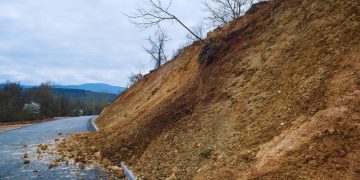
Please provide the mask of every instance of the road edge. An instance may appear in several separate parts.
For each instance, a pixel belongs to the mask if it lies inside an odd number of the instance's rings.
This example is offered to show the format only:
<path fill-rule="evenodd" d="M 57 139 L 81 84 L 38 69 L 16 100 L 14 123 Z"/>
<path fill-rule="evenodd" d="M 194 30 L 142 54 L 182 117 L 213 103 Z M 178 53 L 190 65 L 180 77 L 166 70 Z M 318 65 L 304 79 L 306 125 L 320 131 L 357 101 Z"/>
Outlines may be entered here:
<path fill-rule="evenodd" d="M 31 123 L 31 121 L 29 121 L 29 123 L 23 126 L 15 128 L 2 131 L 0 131 L 0 135 L 1 134 L 11 131 L 15 131 L 16 130 L 25 128 L 33 126 L 44 123 L 54 121 L 65 119 L 67 117 L 56 117 L 49 119 L 45 120 L 41 120 L 36 122 Z"/>
<path fill-rule="evenodd" d="M 121 167 L 123 168 L 125 176 L 127 180 L 135 180 L 137 179 L 133 172 L 126 166 L 124 162 L 121 162 Z"/>
<path fill-rule="evenodd" d="M 18 127 L 11 129 L 0 131 L 0 135 L 1 134 L 12 131 L 20 129 L 25 128 L 39 124 L 40 123 L 34 123 L 36 124 L 23 125 L 25 126 Z"/>
<path fill-rule="evenodd" d="M 94 127 L 95 131 L 99 131 L 100 130 L 95 123 L 95 121 L 97 118 L 98 117 L 93 117 L 91 120 L 92 126 Z"/>

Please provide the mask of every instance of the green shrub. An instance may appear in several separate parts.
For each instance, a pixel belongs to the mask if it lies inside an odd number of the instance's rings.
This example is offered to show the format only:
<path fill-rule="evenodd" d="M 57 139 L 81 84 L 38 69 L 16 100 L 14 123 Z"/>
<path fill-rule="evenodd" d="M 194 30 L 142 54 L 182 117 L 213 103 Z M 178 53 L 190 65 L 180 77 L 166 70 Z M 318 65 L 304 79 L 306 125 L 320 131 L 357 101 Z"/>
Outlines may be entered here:
<path fill-rule="evenodd" d="M 212 149 L 205 149 L 201 151 L 200 156 L 201 157 L 207 159 L 210 157 L 213 151 Z"/>

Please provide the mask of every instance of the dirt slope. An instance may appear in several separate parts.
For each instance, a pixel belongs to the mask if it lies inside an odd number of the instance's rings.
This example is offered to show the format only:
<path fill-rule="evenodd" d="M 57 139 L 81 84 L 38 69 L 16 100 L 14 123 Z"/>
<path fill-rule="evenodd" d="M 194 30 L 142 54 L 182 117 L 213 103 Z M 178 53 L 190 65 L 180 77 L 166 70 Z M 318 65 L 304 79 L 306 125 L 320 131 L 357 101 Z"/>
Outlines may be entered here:
<path fill-rule="evenodd" d="M 99 150 L 103 164 L 117 164 L 124 160 L 138 176 L 147 179 L 192 179 L 328 179 L 360 179 L 360 0 L 275 0 L 255 5 L 246 15 L 223 28 L 210 33 L 207 47 L 199 43 L 188 47 L 174 60 L 148 75 L 139 83 L 130 89 L 108 108 L 103 111 L 97 122 L 102 129 L 100 133 L 80 135 L 74 138 L 78 141 L 64 145 L 62 149 L 73 149 L 74 144 L 81 149 L 73 153 L 91 159 Z"/>

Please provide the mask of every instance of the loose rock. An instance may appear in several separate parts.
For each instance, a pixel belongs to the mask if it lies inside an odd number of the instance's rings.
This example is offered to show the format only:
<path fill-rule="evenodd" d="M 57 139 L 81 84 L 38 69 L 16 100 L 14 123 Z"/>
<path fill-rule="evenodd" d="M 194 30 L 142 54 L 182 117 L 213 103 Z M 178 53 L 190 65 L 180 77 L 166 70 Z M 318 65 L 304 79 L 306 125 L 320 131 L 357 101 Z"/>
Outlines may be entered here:
<path fill-rule="evenodd" d="M 109 168 L 111 172 L 120 177 L 124 177 L 125 175 L 124 174 L 124 170 L 121 168 L 117 166 L 110 166 Z"/>
<path fill-rule="evenodd" d="M 24 162 L 22 163 L 26 164 L 30 164 L 30 160 L 24 160 Z"/>

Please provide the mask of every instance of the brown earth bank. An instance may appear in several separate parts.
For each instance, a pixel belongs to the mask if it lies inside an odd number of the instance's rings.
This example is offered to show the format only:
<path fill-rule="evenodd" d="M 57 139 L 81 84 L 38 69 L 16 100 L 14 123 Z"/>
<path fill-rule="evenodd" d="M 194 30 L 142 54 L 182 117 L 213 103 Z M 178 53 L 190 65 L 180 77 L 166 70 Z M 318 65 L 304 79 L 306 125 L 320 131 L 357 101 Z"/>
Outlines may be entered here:
<path fill-rule="evenodd" d="M 107 166 L 118 165 L 122 161 L 126 162 L 135 172 L 138 177 L 144 179 L 336 179 L 360 179 L 360 0 L 273 0 L 266 3 L 260 3 L 252 7 L 247 14 L 224 27 L 209 33 L 207 40 L 209 44 L 196 43 L 184 49 L 175 59 L 147 76 L 121 96 L 110 106 L 103 111 L 97 121 L 102 132 L 76 135 L 73 139 L 59 146 L 59 150 L 76 157 L 81 157 L 85 161 L 96 159 Z"/>

